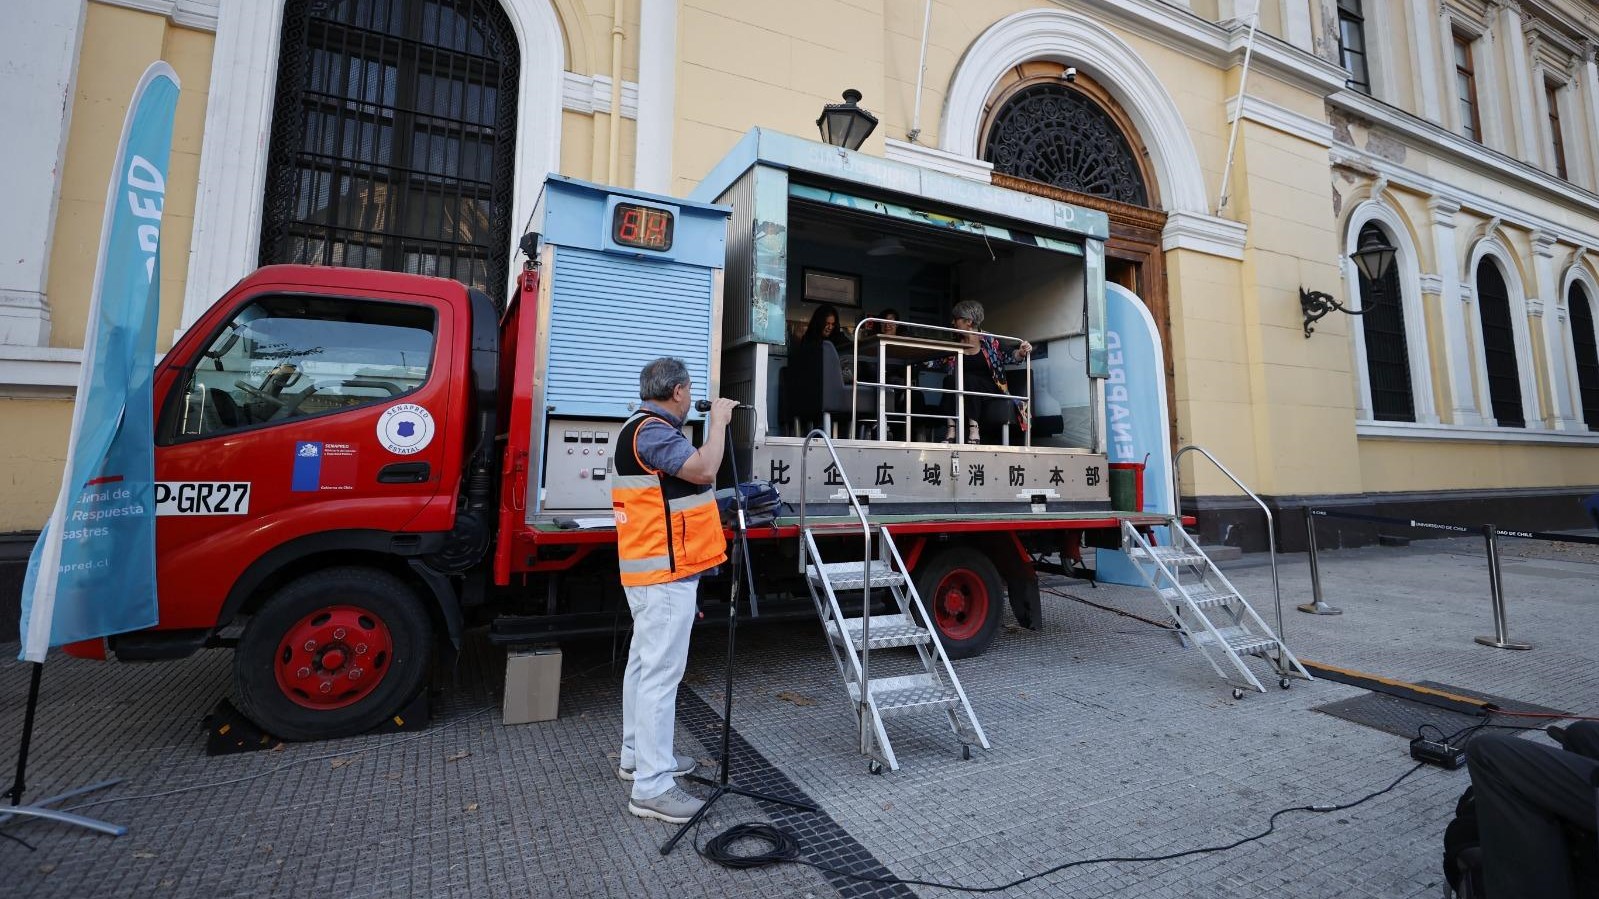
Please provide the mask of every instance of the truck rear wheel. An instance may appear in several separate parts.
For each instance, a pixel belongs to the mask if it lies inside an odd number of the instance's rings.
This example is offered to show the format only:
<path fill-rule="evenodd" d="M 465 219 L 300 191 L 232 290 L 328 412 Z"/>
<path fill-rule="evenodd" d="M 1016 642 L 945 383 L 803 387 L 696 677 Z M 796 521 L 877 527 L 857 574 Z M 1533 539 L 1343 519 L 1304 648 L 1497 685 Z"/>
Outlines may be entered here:
<path fill-rule="evenodd" d="M 993 561 L 971 546 L 956 546 L 938 553 L 919 566 L 915 576 L 917 589 L 934 622 L 947 655 L 953 659 L 977 656 L 986 650 L 996 634 L 1002 614 L 1003 582 Z"/>
<path fill-rule="evenodd" d="M 422 688 L 427 675 L 431 642 L 431 622 L 413 590 L 395 576 L 377 569 L 348 567 L 315 572 L 292 582 L 274 594 L 246 625 L 235 654 L 235 678 L 243 712 L 268 732 L 287 739 L 308 740 L 343 737 L 365 732 L 396 712 Z"/>

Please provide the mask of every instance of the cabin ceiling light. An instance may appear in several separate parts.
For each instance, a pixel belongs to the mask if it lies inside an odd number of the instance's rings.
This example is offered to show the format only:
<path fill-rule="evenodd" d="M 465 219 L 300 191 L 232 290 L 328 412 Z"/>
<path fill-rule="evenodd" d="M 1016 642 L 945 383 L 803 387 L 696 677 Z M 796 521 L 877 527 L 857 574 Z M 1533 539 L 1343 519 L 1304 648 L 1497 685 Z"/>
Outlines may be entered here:
<path fill-rule="evenodd" d="M 1380 283 L 1391 271 L 1396 259 L 1396 249 L 1377 230 L 1373 229 L 1364 234 L 1359 247 L 1349 255 L 1366 282 Z M 1352 315 L 1362 315 L 1376 307 L 1374 299 L 1362 296 L 1362 308 L 1358 310 L 1351 309 L 1340 303 L 1329 294 L 1319 291 L 1308 291 L 1302 287 L 1300 291 L 1304 336 L 1308 339 L 1313 331 L 1313 323 L 1335 310 Z"/>
<path fill-rule="evenodd" d="M 843 92 L 843 103 L 827 104 L 816 122 L 822 141 L 831 145 L 851 150 L 858 150 L 877 125 L 879 119 L 857 105 L 863 95 L 855 89 L 848 89 Z"/>

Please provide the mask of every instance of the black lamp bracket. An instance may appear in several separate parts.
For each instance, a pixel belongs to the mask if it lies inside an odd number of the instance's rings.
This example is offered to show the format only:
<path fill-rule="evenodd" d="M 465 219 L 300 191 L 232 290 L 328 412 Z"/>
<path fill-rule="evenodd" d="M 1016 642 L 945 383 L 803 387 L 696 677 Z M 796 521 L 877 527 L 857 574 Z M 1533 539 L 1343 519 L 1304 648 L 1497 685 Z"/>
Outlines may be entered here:
<path fill-rule="evenodd" d="M 1304 336 L 1308 339 L 1314 330 L 1313 324 L 1334 310 L 1352 315 L 1363 315 L 1373 307 L 1369 306 L 1360 310 L 1355 310 L 1345 306 L 1328 293 L 1317 291 L 1308 291 L 1301 286 L 1300 299 L 1304 320 Z"/>

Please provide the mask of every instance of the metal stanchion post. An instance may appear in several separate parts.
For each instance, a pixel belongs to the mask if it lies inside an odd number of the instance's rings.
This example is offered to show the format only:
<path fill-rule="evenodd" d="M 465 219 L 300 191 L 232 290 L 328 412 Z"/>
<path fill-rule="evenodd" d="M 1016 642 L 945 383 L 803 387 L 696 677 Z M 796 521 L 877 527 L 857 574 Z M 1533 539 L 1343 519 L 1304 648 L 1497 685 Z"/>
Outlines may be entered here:
<path fill-rule="evenodd" d="M 1507 628 L 1501 572 L 1498 550 L 1497 529 L 1493 524 L 1483 525 L 1483 532 L 1486 544 L 1495 632 L 1493 636 L 1479 636 L 1474 639 L 1479 644 L 1496 648 L 1516 650 L 1529 650 L 1533 648 L 1531 644 L 1509 639 Z"/>
<path fill-rule="evenodd" d="M 1342 610 L 1327 604 L 1323 601 L 1319 570 L 1317 546 L 1317 536 L 1312 511 L 1308 506 L 1304 509 L 1307 532 L 1310 574 L 1312 587 L 1313 601 L 1310 603 L 1298 605 L 1298 611 L 1319 615 L 1342 615 Z"/>

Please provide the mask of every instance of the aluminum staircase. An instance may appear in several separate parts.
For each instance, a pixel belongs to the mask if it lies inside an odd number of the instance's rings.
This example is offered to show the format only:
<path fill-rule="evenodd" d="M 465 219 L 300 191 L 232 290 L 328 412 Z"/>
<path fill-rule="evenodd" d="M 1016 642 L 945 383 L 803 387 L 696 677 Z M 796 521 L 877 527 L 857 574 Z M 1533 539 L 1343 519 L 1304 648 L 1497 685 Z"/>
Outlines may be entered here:
<path fill-rule="evenodd" d="M 845 474 L 843 489 L 858 520 L 863 541 L 860 561 L 825 561 L 820 553 L 815 528 L 806 526 L 803 494 L 800 513 L 801 544 L 800 562 L 838 672 L 856 713 L 860 749 L 873 773 L 900 768 L 885 726 L 885 719 L 916 713 L 942 712 L 961 745 L 963 758 L 970 758 L 970 745 L 991 748 L 935 630 L 918 623 L 933 621 L 906 572 L 906 566 L 887 528 L 870 523 Z M 806 483 L 804 468 L 811 438 L 821 438 L 842 475 L 843 468 L 826 433 L 814 430 L 806 440 L 800 483 Z M 843 613 L 839 594 L 860 594 L 862 616 L 850 618 Z M 870 614 L 885 589 L 890 596 L 887 613 Z M 874 651 L 914 649 L 914 657 L 902 651 L 874 658 Z M 874 664 L 892 668 L 888 676 L 874 675 Z"/>
<path fill-rule="evenodd" d="M 1244 685 L 1264 693 L 1265 688 L 1244 660 L 1247 656 L 1258 656 L 1270 662 L 1282 688 L 1287 689 L 1295 676 L 1311 681 L 1312 677 L 1218 568 L 1173 516 L 1166 521 L 1174 545 L 1157 546 L 1129 521 L 1122 524 L 1123 547 L 1169 612 L 1183 640 L 1199 648 L 1218 675 L 1234 685 L 1234 698 L 1242 698 Z M 1218 662 L 1217 655 L 1229 665 L 1232 675 Z"/>

